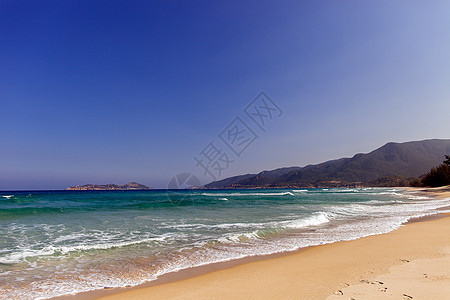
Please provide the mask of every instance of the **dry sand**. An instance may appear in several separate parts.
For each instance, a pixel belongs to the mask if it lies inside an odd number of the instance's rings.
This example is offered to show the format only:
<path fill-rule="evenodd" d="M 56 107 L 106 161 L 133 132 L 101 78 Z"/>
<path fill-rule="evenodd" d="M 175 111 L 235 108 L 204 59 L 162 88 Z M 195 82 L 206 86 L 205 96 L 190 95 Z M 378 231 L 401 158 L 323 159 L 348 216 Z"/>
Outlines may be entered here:
<path fill-rule="evenodd" d="M 109 300 L 118 299 L 295 299 L 357 299 L 450 299 L 450 216 L 445 214 L 443 218 L 410 223 L 391 233 L 363 238 L 356 240 L 312 247 L 295 253 L 242 264 L 173 282 L 149 287 L 115 290 L 113 294 L 100 298 Z M 450 197 L 450 190 L 434 189 L 420 192 L 433 193 L 439 197 Z"/>

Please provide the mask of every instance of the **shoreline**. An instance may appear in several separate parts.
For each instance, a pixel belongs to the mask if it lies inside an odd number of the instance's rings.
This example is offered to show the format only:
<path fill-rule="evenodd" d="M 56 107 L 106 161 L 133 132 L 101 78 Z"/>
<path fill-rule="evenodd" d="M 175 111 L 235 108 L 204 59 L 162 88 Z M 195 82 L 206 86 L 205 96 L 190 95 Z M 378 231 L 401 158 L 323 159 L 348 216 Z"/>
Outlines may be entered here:
<path fill-rule="evenodd" d="M 178 270 L 160 275 L 157 279 L 134 286 L 122 287 L 113 287 L 77 293 L 72 295 L 64 295 L 48 298 L 52 300 L 84 300 L 101 299 L 135 290 L 145 289 L 166 284 L 174 283 L 218 271 L 225 270 L 242 265 L 255 262 L 269 260 L 300 253 L 310 248 L 313 248 L 322 245 L 316 245 L 305 247 L 290 251 L 284 251 L 268 254 L 261 254 L 228 260 L 219 262 L 209 263 L 202 265 Z M 421 218 L 445 218 L 447 214 L 437 214 L 433 215 L 416 218 L 418 219 L 414 222 L 421 222 Z M 335 242 L 326 245 L 337 243 Z"/>
<path fill-rule="evenodd" d="M 292 251 L 246 257 L 224 262 L 219 262 L 186 269 L 161 275 L 158 279 L 132 287 L 114 288 L 84 292 L 73 295 L 67 295 L 51 298 L 55 299 L 119 299 L 124 296 L 133 299 L 139 299 L 151 297 L 156 299 L 181 297 L 186 298 L 215 298 L 226 299 L 239 297 L 252 298 L 271 298 L 266 292 L 260 294 L 252 288 L 251 283 L 234 289 L 233 296 L 226 291 L 229 280 L 222 279 L 217 282 L 216 277 L 229 273 L 235 273 L 236 278 L 245 277 L 249 269 L 254 269 L 257 264 L 270 265 L 274 263 L 286 264 L 289 268 L 290 264 L 285 263 L 292 260 L 303 260 L 312 253 L 327 251 L 333 252 L 335 247 L 339 248 L 352 243 L 385 237 L 402 232 L 404 228 L 410 228 L 416 224 L 426 224 L 445 220 L 450 224 L 450 214 L 436 214 L 410 220 L 398 229 L 385 234 L 368 236 L 359 239 L 303 248 Z M 443 189 L 399 188 L 405 190 L 418 192 L 436 198 L 445 198 L 450 197 L 449 186 Z M 333 293 L 334 289 L 330 289 L 325 292 L 321 288 L 311 292 L 304 291 L 296 296 L 304 297 L 308 294 L 314 297 L 322 298 Z M 224 286 L 223 293 L 210 294 L 204 286 L 208 282 Z M 342 287 L 338 284 L 325 284 L 335 289 Z M 194 290 L 199 292 L 190 296 L 186 296 Z M 271 285 L 268 281 L 264 286 Z M 326 276 L 318 276 L 318 280 L 322 277 L 328 277 Z M 290 282 L 289 275 L 286 281 Z M 344 264 L 341 268 L 346 269 Z M 319 285 L 324 286 L 323 282 Z"/>

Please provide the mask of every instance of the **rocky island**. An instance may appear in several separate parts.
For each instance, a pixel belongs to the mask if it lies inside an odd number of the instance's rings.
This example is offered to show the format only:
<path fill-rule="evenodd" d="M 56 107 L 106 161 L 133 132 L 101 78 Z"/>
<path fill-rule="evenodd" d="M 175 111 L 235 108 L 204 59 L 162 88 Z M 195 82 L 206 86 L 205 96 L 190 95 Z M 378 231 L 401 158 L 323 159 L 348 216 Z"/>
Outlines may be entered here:
<path fill-rule="evenodd" d="M 100 185 L 94 184 L 77 185 L 66 188 L 65 190 L 76 190 L 80 191 L 91 190 L 151 190 L 152 188 L 146 186 L 135 182 L 131 182 L 123 185 L 109 184 Z"/>

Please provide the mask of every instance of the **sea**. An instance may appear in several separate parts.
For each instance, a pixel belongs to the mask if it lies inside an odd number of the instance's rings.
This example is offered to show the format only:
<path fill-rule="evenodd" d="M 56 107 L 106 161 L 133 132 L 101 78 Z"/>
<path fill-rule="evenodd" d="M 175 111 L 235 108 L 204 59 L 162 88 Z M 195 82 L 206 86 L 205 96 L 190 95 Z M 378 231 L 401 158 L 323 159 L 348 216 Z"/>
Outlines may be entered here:
<path fill-rule="evenodd" d="M 57 296 L 114 287 L 134 286 L 157 279 L 161 275 L 188 268 L 253 256 L 290 251 L 305 247 L 356 239 L 366 236 L 386 233 L 398 228 L 413 218 L 450 211 L 450 199 L 430 198 L 419 193 L 392 188 L 373 188 L 333 189 L 324 189 L 201 190 L 100 191 L 36 191 L 0 192 L 0 299 L 45 299 Z"/>

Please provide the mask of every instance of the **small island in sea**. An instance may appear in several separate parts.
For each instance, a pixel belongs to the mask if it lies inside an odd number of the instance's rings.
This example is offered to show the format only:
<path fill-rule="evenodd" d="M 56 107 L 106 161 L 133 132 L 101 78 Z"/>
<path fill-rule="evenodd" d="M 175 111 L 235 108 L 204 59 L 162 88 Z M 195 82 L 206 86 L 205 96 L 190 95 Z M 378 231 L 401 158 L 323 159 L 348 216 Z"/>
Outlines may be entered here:
<path fill-rule="evenodd" d="M 89 190 L 141 190 L 151 190 L 152 188 L 146 186 L 135 182 L 130 182 L 124 185 L 108 184 L 101 185 L 95 184 L 76 185 L 74 186 L 68 187 L 64 190 L 77 190 L 79 191 L 84 190 L 82 191 Z"/>

